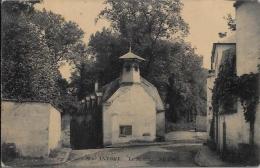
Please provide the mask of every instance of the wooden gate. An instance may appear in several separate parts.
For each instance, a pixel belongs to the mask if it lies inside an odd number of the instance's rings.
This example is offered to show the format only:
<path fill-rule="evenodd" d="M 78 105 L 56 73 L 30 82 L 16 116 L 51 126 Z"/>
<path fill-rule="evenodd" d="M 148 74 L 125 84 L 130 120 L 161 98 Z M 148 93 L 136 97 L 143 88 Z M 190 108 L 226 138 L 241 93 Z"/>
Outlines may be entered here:
<path fill-rule="evenodd" d="M 76 114 L 72 115 L 70 135 L 70 140 L 72 149 L 82 149 L 99 148 L 103 147 L 103 140 L 102 119 L 102 108 L 103 107 L 99 106 L 88 107 L 84 105 L 83 104 L 81 108 Z"/>

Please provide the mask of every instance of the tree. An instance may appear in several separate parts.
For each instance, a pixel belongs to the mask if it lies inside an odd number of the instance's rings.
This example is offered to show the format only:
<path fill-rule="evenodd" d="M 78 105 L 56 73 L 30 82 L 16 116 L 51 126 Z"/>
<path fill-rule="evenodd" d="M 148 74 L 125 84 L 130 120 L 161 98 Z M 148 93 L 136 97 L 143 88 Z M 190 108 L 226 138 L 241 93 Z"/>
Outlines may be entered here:
<path fill-rule="evenodd" d="M 118 57 L 126 53 L 129 49 L 129 43 L 124 39 L 116 33 L 113 33 L 111 30 L 107 29 L 103 29 L 102 32 L 97 32 L 93 35 L 90 38 L 89 45 L 92 49 L 95 54 L 96 58 L 96 70 L 98 71 L 100 82 L 103 85 L 108 83 L 112 81 L 110 80 L 116 79 L 119 75 L 121 71 L 121 65 L 119 61 Z"/>
<path fill-rule="evenodd" d="M 184 118 L 191 122 L 196 114 L 206 114 L 206 110 L 205 106 L 206 100 L 205 86 L 206 82 L 206 73 L 204 69 L 202 69 L 202 58 L 196 54 L 194 48 L 192 48 L 190 44 L 187 43 L 182 40 L 179 40 L 175 42 L 160 42 L 161 46 L 157 54 L 162 54 L 162 57 L 158 58 L 154 67 L 156 67 L 152 73 L 153 77 L 151 81 L 155 84 L 160 91 L 161 95 L 165 95 L 166 98 L 165 101 L 170 107 L 166 114 L 168 119 L 171 121 L 176 121 L 179 119 Z M 158 86 L 164 86 L 161 88 Z"/>
<path fill-rule="evenodd" d="M 176 38 L 175 42 L 164 40 L 160 40 L 154 48 L 154 52 L 156 56 L 151 68 L 149 75 L 143 74 L 141 70 L 142 75 L 155 85 L 159 90 L 159 92 L 163 99 L 170 105 L 170 109 L 167 113 L 167 118 L 171 120 L 181 118 L 181 113 L 185 117 L 190 117 L 189 121 L 192 120 L 192 115 L 199 114 L 205 115 L 206 113 L 205 105 L 206 101 L 205 85 L 206 79 L 206 73 L 204 69 L 202 69 L 202 59 L 199 55 L 195 54 L 195 50 L 188 44 L 182 40 Z M 103 31 L 91 36 L 89 44 L 96 53 L 97 63 L 96 61 L 95 67 L 101 74 L 100 78 L 102 81 L 102 85 L 108 83 L 116 78 L 120 76 L 121 68 L 118 57 L 122 55 L 128 51 L 128 44 L 126 39 L 108 29 L 103 29 Z M 141 64 L 141 69 L 143 69 L 145 65 Z M 141 52 L 139 56 L 143 56 Z"/>
<path fill-rule="evenodd" d="M 111 22 L 111 29 L 105 29 L 92 35 L 90 39 L 89 45 L 95 51 L 97 60 L 96 66 L 103 80 L 103 84 L 110 82 L 119 76 L 121 71 L 121 66 L 118 57 L 129 51 L 129 42 L 131 42 L 132 49 L 136 54 L 145 58 L 146 62 L 140 65 L 141 71 L 141 75 L 147 79 L 157 87 L 161 96 L 166 103 L 170 105 L 170 109 L 167 112 L 167 119 L 173 120 L 182 116 L 186 117 L 188 121 L 192 121 L 195 114 L 205 114 L 205 99 L 205 88 L 206 74 L 204 69 L 202 69 L 202 58 L 195 53 L 195 49 L 189 44 L 182 40 L 182 37 L 188 34 L 188 26 L 181 17 L 181 10 L 183 5 L 180 0 L 159 0 L 161 1 L 151 0 L 140 1 L 134 0 L 124 0 L 120 1 L 112 0 L 106 0 L 107 7 L 99 15 L 98 19 L 104 18 Z"/>
<path fill-rule="evenodd" d="M 87 47 L 82 43 L 83 32 L 75 23 L 66 21 L 62 16 L 45 10 L 41 11 L 34 9 L 34 5 L 36 1 L 5 1 L 2 5 L 3 15 L 2 28 L 2 48 L 3 56 L 1 57 L 2 65 L 2 94 L 4 98 L 38 100 L 42 100 L 55 103 L 58 107 L 65 111 L 72 107 L 76 100 L 73 96 L 69 94 L 67 90 L 69 86 L 67 82 L 62 78 L 58 69 L 62 61 L 67 61 L 74 62 L 80 54 L 77 49 L 80 47 Z"/>
<path fill-rule="evenodd" d="M 183 5 L 180 0 L 146 0 L 142 1 L 132 0 L 124 0 L 120 1 L 116 0 L 106 0 L 107 7 L 100 13 L 98 18 L 104 18 L 108 20 L 111 24 L 114 31 L 118 33 L 129 42 L 131 42 L 133 47 L 137 50 L 145 51 L 146 52 L 141 52 L 147 61 L 145 69 L 144 69 L 146 74 L 149 74 L 151 66 L 156 56 L 154 53 L 154 49 L 158 41 L 158 40 L 173 37 L 179 35 L 186 35 L 188 32 L 188 26 L 181 16 L 181 10 Z"/>
<path fill-rule="evenodd" d="M 60 62 L 65 61 L 73 61 L 73 59 L 77 59 L 75 57 L 75 49 L 79 43 L 83 43 L 82 40 L 84 32 L 80 29 L 76 23 L 70 21 L 66 21 L 61 15 L 53 13 L 53 12 L 44 10 L 43 8 L 43 11 L 35 11 L 33 14 L 29 15 L 29 19 L 30 19 L 32 23 L 38 25 L 43 32 L 44 30 L 46 41 L 46 43 L 53 55 L 53 64 L 58 66 Z"/>
<path fill-rule="evenodd" d="M 97 76 L 97 74 L 94 67 L 94 63 L 88 62 L 82 62 L 76 66 L 75 70 L 72 75 L 71 82 L 70 86 L 71 86 L 74 88 L 76 88 L 76 95 L 79 101 L 80 100 L 81 100 L 92 93 L 93 93 L 94 89 L 94 84 L 97 79 L 96 74 Z"/>
<path fill-rule="evenodd" d="M 56 72 L 53 68 L 49 57 L 51 53 L 46 43 L 43 32 L 39 28 L 39 27 L 29 22 L 26 17 L 25 12 L 31 11 L 31 6 L 22 3 L 13 5 L 3 3 L 3 31 L 2 42 L 3 40 L 2 49 L 2 55 L 1 59 L 2 63 L 2 93 L 5 98 L 31 99 L 52 100 L 56 93 L 54 77 Z"/>

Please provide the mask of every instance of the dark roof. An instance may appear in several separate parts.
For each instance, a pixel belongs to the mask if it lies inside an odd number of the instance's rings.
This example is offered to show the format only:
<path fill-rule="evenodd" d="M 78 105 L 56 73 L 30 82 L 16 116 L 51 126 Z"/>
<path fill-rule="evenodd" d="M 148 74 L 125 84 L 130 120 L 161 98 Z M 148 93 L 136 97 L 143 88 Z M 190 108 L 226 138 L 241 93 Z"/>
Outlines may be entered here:
<path fill-rule="evenodd" d="M 120 86 L 120 78 L 118 78 L 113 81 L 109 83 L 102 87 L 103 96 L 102 99 L 104 102 L 110 98 L 118 89 Z"/>
<path fill-rule="evenodd" d="M 149 82 L 143 78 L 141 78 L 141 85 L 144 89 L 154 100 L 156 105 L 156 109 L 159 113 L 159 111 L 165 111 L 164 106 L 159 94 L 157 88 L 155 87 Z M 103 102 L 107 101 L 120 87 L 120 78 L 118 78 L 103 87 L 102 89 L 103 93 L 103 99 L 102 97 Z M 130 85 L 129 85 L 130 87 L 132 86 Z"/>
<path fill-rule="evenodd" d="M 135 59 L 143 61 L 146 60 L 141 57 L 135 54 L 130 51 L 124 55 L 118 58 L 121 59 Z"/>
<path fill-rule="evenodd" d="M 222 39 L 218 42 L 213 43 L 213 47 L 211 53 L 211 67 L 212 69 L 212 65 L 213 63 L 215 50 L 217 45 L 236 45 L 236 38 L 235 34 L 233 34 L 229 36 Z"/>

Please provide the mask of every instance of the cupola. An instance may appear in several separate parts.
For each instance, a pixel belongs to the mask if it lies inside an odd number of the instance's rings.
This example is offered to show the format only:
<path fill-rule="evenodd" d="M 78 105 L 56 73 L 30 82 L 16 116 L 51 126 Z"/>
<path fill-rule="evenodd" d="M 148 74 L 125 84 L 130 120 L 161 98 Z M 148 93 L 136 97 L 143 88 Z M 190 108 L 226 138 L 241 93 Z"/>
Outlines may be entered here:
<path fill-rule="evenodd" d="M 140 62 L 146 60 L 141 57 L 132 53 L 131 48 L 130 46 L 129 52 L 124 55 L 118 58 L 121 59 L 123 62 L 123 68 L 121 78 L 121 84 L 129 84 L 140 83 L 140 70 L 139 66 Z"/>

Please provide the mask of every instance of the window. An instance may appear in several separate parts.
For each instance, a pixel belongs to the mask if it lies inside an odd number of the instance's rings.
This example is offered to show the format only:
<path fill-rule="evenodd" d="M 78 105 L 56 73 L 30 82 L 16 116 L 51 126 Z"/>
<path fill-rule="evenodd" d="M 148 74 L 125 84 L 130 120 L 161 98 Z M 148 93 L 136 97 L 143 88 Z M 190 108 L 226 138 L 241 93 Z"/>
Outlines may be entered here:
<path fill-rule="evenodd" d="M 135 65 L 134 66 L 135 71 L 139 72 L 138 71 L 138 67 L 139 66 Z"/>
<path fill-rule="evenodd" d="M 129 64 L 125 64 L 124 66 L 127 72 L 129 72 L 131 69 L 131 65 Z"/>
<path fill-rule="evenodd" d="M 121 126 L 120 127 L 120 132 L 119 136 L 121 137 L 130 136 L 132 135 L 132 126 L 130 125 L 123 125 Z"/>

